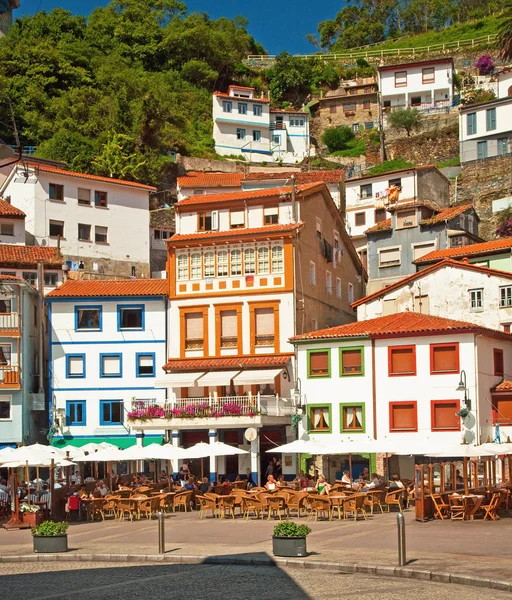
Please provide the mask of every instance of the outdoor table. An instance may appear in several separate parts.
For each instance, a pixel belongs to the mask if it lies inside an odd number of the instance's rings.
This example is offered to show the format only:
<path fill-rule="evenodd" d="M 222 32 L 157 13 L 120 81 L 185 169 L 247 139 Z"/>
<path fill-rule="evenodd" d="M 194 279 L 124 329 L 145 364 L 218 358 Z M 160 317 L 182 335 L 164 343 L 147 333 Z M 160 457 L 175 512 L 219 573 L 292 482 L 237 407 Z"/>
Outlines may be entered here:
<path fill-rule="evenodd" d="M 347 496 L 343 494 L 329 494 L 328 497 L 331 503 L 332 511 L 332 515 L 335 507 L 336 508 L 337 508 L 338 515 L 338 519 L 341 520 L 341 508 L 343 507 L 343 503 L 347 498 Z"/>
<path fill-rule="evenodd" d="M 129 498 L 129 500 L 134 502 L 136 506 L 137 516 L 137 520 L 140 520 L 140 503 L 150 501 L 150 497 L 146 496 L 133 496 Z"/>
<path fill-rule="evenodd" d="M 85 504 L 87 516 L 92 513 L 92 520 L 95 520 L 96 512 L 100 514 L 104 521 L 103 506 L 106 501 L 103 497 L 101 498 L 84 498 L 80 500 Z"/>
<path fill-rule="evenodd" d="M 474 520 L 474 516 L 480 507 L 485 497 L 484 495 L 468 494 L 470 495 L 461 495 L 463 501 L 465 517 L 466 520 Z"/>

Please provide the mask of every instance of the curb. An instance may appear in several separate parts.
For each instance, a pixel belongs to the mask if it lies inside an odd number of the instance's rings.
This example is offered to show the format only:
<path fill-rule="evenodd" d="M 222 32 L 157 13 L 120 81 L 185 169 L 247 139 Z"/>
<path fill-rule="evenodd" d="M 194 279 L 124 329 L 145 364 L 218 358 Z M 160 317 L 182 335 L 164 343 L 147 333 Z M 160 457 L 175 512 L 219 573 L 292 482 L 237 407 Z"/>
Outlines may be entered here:
<path fill-rule="evenodd" d="M 512 582 L 496 580 L 468 575 L 417 569 L 406 567 L 397 567 L 378 565 L 314 561 L 298 559 L 268 558 L 261 557 L 251 558 L 240 556 L 195 556 L 166 554 L 160 555 L 114 554 L 66 554 L 37 554 L 10 556 L 0 556 L 0 563 L 41 562 L 137 562 L 179 564 L 236 565 L 278 567 L 285 566 L 299 568 L 324 570 L 347 573 L 361 573 L 386 577 L 396 577 L 443 583 L 449 583 L 512 592 Z"/>

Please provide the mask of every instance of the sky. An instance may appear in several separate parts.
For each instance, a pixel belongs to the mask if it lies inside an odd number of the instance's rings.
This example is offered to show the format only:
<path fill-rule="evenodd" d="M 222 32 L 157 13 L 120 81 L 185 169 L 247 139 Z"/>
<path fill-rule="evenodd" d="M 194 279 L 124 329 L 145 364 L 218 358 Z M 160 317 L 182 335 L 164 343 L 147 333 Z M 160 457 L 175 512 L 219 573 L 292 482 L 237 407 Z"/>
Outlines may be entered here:
<path fill-rule="evenodd" d="M 249 33 L 265 47 L 270 54 L 278 54 L 284 50 L 294 54 L 312 53 L 316 50 L 305 38 L 306 34 L 315 32 L 317 24 L 321 21 L 331 18 L 343 7 L 343 0 L 317 0 L 313 3 L 309 0 L 260 0 L 244 3 L 239 0 L 184 0 L 190 11 L 206 12 L 213 18 L 243 16 L 249 20 Z M 14 17 L 33 14 L 39 10 L 50 11 L 57 6 L 85 16 L 98 6 L 105 6 L 109 0 L 21 0 L 19 9 L 14 12 Z"/>

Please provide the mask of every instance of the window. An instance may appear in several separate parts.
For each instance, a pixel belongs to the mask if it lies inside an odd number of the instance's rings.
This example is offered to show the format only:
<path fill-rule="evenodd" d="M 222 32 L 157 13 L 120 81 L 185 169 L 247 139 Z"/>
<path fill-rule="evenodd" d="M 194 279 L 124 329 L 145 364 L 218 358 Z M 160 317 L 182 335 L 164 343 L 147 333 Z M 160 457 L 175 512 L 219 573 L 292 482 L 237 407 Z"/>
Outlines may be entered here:
<path fill-rule="evenodd" d="M 506 396 L 494 397 L 492 398 L 493 410 L 493 424 L 508 425 L 512 425 L 512 396 L 508 395 Z"/>
<path fill-rule="evenodd" d="M 224 277 L 228 276 L 228 252 L 225 250 L 220 250 L 217 254 L 217 277 Z"/>
<path fill-rule="evenodd" d="M 364 404 L 352 404 L 341 404 L 341 428 L 342 432 L 364 432 L 365 427 L 364 408 Z"/>
<path fill-rule="evenodd" d="M 417 222 L 416 213 L 416 209 L 412 209 L 408 210 L 397 212 L 396 219 L 396 229 L 416 226 Z"/>
<path fill-rule="evenodd" d="M 100 400 L 100 425 L 123 425 L 123 400 Z"/>
<path fill-rule="evenodd" d="M 466 119 L 467 135 L 472 135 L 477 133 L 477 128 L 476 113 L 470 113 L 466 115 Z"/>
<path fill-rule="evenodd" d="M 337 298 L 341 298 L 342 296 L 342 282 L 340 278 L 336 278 L 336 296 Z"/>
<path fill-rule="evenodd" d="M 279 210 L 278 207 L 267 207 L 269 208 L 264 208 L 264 224 L 266 225 L 277 224 L 278 222 L 278 214 Z"/>
<path fill-rule="evenodd" d="M 107 192 L 101 191 L 96 191 L 94 192 L 95 202 L 95 206 L 97 207 L 101 207 L 106 208 L 108 204 L 107 201 Z"/>
<path fill-rule="evenodd" d="M 358 212 L 360 213 L 355 213 L 355 225 L 358 226 L 364 226 L 366 223 L 366 213 L 364 212 Z"/>
<path fill-rule="evenodd" d="M 280 140 L 280 136 L 278 135 L 273 135 L 272 138 L 272 143 L 276 145 L 280 146 L 281 142 Z"/>
<path fill-rule="evenodd" d="M 238 113 L 242 115 L 247 115 L 247 113 L 248 105 L 245 103 L 240 103 L 239 101 L 238 106 Z"/>
<path fill-rule="evenodd" d="M 232 102 L 230 101 L 224 101 L 222 102 L 223 112 L 226 113 L 231 113 L 232 111 Z"/>
<path fill-rule="evenodd" d="M 388 187 L 398 187 L 400 191 L 401 190 L 402 182 L 401 183 L 401 178 L 396 178 L 394 179 L 390 179 L 388 182 Z"/>
<path fill-rule="evenodd" d="M 188 254 L 179 254 L 177 257 L 177 280 L 186 280 L 189 278 L 188 267 Z"/>
<path fill-rule="evenodd" d="M 361 347 L 354 348 L 350 347 L 351 348 L 340 348 L 340 376 L 357 376 L 364 375 L 363 356 L 364 349 Z"/>
<path fill-rule="evenodd" d="M 332 274 L 330 271 L 326 271 L 326 292 L 328 295 L 332 295 L 333 291 L 332 286 Z"/>
<path fill-rule="evenodd" d="M 500 287 L 500 307 L 511 307 L 512 305 L 512 286 L 502 286 L 504 287 Z"/>
<path fill-rule="evenodd" d="M 445 344 L 430 344 L 430 368 L 431 374 L 436 374 L 459 373 L 459 343 L 447 343 Z"/>
<path fill-rule="evenodd" d="M 416 375 L 416 350 L 415 346 L 397 346 L 393 347 L 388 347 L 388 364 L 389 376 L 405 376 Z"/>
<path fill-rule="evenodd" d="M 350 113 L 355 112 L 356 104 L 351 102 L 352 103 L 347 103 L 343 104 L 343 109 L 345 113 Z M 352 124 L 352 129 L 354 129 L 354 125 L 356 126 L 356 131 L 357 131 L 359 124 L 357 123 L 355 124 Z"/>
<path fill-rule="evenodd" d="M 66 401 L 66 426 L 86 426 L 86 401 L 82 400 L 77 401 Z"/>
<path fill-rule="evenodd" d="M 231 272 L 231 276 L 237 276 L 242 274 L 242 254 L 241 250 L 237 249 L 233 249 L 230 254 Z"/>
<path fill-rule="evenodd" d="M 245 226 L 245 211 L 241 210 L 242 211 L 230 211 L 230 225 L 231 229 L 242 228 Z"/>
<path fill-rule="evenodd" d="M 190 279 L 202 279 L 202 256 L 200 252 L 195 252 L 190 255 Z"/>
<path fill-rule="evenodd" d="M 261 141 L 261 131 L 257 130 L 253 130 L 253 141 L 257 142 Z"/>
<path fill-rule="evenodd" d="M 337 107 L 336 105 L 333 105 L 329 106 L 329 112 L 333 114 L 335 114 L 337 111 Z"/>
<path fill-rule="evenodd" d="M 389 406 L 390 408 L 390 431 L 417 431 L 417 401 L 404 401 L 402 402 L 391 402 Z"/>
<path fill-rule="evenodd" d="M 432 431 L 459 431 L 461 427 L 461 422 L 460 417 L 456 414 L 460 408 L 460 402 L 457 400 L 437 400 L 435 401 L 431 401 L 431 425 Z"/>
<path fill-rule="evenodd" d="M 422 71 L 422 82 L 423 84 L 434 83 L 435 81 L 435 69 L 432 67 L 428 68 L 423 68 Z"/>
<path fill-rule="evenodd" d="M 58 273 L 51 273 L 45 272 L 44 275 L 44 285 L 47 287 L 56 287 L 58 283 Z"/>
<path fill-rule="evenodd" d="M 37 273 L 35 272 L 23 272 L 22 274 L 22 278 L 28 283 L 34 286 L 38 285 L 37 284 Z M 11 312 L 9 311 L 0 311 L 1 312 Z"/>
<path fill-rule="evenodd" d="M 75 307 L 76 327 L 77 330 L 97 330 L 101 331 L 101 307 Z"/>
<path fill-rule="evenodd" d="M 304 125 L 304 118 L 290 118 L 290 126 L 295 127 L 303 127 Z"/>
<path fill-rule="evenodd" d="M 198 215 L 198 231 L 211 231 L 212 229 L 212 220 L 211 213 L 201 213 L 199 214 Z"/>
<path fill-rule="evenodd" d="M 493 348 L 494 376 L 504 376 L 504 354 L 502 349 Z"/>
<path fill-rule="evenodd" d="M 317 377 L 331 377 L 330 360 L 330 349 L 321 350 L 311 350 L 307 351 L 308 367 L 308 378 Z"/>
<path fill-rule="evenodd" d="M 108 241 L 108 228 L 103 226 L 95 226 L 95 242 L 98 243 L 105 243 L 105 245 Z"/>
<path fill-rule="evenodd" d="M 189 350 L 202 349 L 204 348 L 204 316 L 203 312 L 193 312 L 185 314 L 185 349 Z"/>
<path fill-rule="evenodd" d="M 118 306 L 118 330 L 133 329 L 144 329 L 144 307 L 142 306 L 128 305 L 130 306 Z"/>
<path fill-rule="evenodd" d="M 372 121 L 370 122 L 365 122 L 364 125 L 365 130 L 372 130 L 374 127 L 374 122 Z M 370 106 L 369 103 L 364 103 L 364 108 L 368 108 L 369 110 Z"/>
<path fill-rule="evenodd" d="M 266 307 L 262 308 L 257 308 L 254 310 L 255 332 L 255 346 L 273 346 L 275 341 L 275 319 L 274 308 L 270 307 Z"/>
<path fill-rule="evenodd" d="M 498 138 L 497 143 L 497 151 L 499 156 L 505 155 L 508 154 L 508 139 L 506 138 Z"/>
<path fill-rule="evenodd" d="M 360 197 L 363 199 L 371 198 L 373 195 L 372 184 L 365 184 L 360 186 Z"/>
<path fill-rule="evenodd" d="M 272 246 L 272 273 L 280 273 L 284 272 L 284 251 L 282 246 Z"/>
<path fill-rule="evenodd" d="M 406 87 L 407 85 L 407 71 L 398 71 L 394 73 L 395 77 L 395 87 Z"/>
<path fill-rule="evenodd" d="M 269 247 L 259 247 L 258 250 L 258 273 L 261 274 L 270 273 L 269 252 Z"/>
<path fill-rule="evenodd" d="M 314 286 L 316 285 L 316 265 L 314 262 L 310 262 L 310 284 Z"/>
<path fill-rule="evenodd" d="M 479 141 L 477 144 L 477 159 L 480 160 L 486 159 L 488 156 L 488 146 L 487 141 Z"/>
<path fill-rule="evenodd" d="M 316 235 L 318 239 L 321 239 L 322 237 L 322 223 L 321 219 L 317 217 L 316 220 Z"/>
<path fill-rule="evenodd" d="M 384 267 L 400 265 L 401 263 L 401 251 L 400 247 L 395 248 L 379 249 L 379 267 L 383 268 Z"/>
<path fill-rule="evenodd" d="M 4 396 L 0 396 L 0 420 L 11 420 L 11 398 Z"/>
<path fill-rule="evenodd" d="M 122 377 L 122 358 L 120 354 L 100 354 L 100 377 Z"/>
<path fill-rule="evenodd" d="M 220 311 L 220 348 L 236 348 L 238 344 L 238 314 L 236 310 L 227 310 L 223 311 Z"/>
<path fill-rule="evenodd" d="M 496 108 L 486 109 L 486 127 L 487 131 L 495 130 L 496 128 Z"/>
<path fill-rule="evenodd" d="M 310 431 L 319 432 L 325 432 L 330 433 L 331 429 L 331 407 L 326 405 L 327 406 L 318 406 L 314 405 L 309 407 L 309 411 Z"/>
<path fill-rule="evenodd" d="M 435 241 L 426 243 L 418 244 L 413 244 L 413 260 L 417 260 L 428 254 L 436 249 L 436 245 Z"/>
<path fill-rule="evenodd" d="M 359 130 L 359 123 L 353 123 L 351 127 L 352 127 L 352 131 L 355 133 L 357 133 Z"/>
<path fill-rule="evenodd" d="M 161 239 L 163 240 L 168 239 L 172 236 L 171 232 L 163 230 L 155 229 L 154 231 L 154 235 L 155 239 Z"/>
<path fill-rule="evenodd" d="M 78 239 L 81 241 L 91 241 L 91 225 L 83 224 L 78 223 Z"/>
<path fill-rule="evenodd" d="M 483 310 L 483 289 L 475 289 L 473 290 L 469 290 L 470 302 L 470 310 L 477 312 Z"/>
<path fill-rule="evenodd" d="M 136 353 L 137 377 L 155 377 L 155 354 L 153 353 L 150 354 Z"/>
<path fill-rule="evenodd" d="M 210 252 L 205 252 L 204 257 L 204 278 L 211 278 L 215 276 L 215 257 L 214 252 L 208 251 Z"/>
<path fill-rule="evenodd" d="M 85 354 L 80 354 L 76 355 L 66 355 L 66 378 L 85 378 Z"/>
<path fill-rule="evenodd" d="M 247 275 L 256 273 L 255 252 L 254 248 L 245 248 L 244 251 L 244 274 Z"/>
<path fill-rule="evenodd" d="M 375 224 L 380 223 L 386 220 L 386 210 L 383 208 L 378 208 L 380 209 L 375 209 Z"/>
<path fill-rule="evenodd" d="M 64 223 L 65 222 L 61 221 L 50 220 L 49 223 L 49 236 L 52 237 L 59 237 L 63 238 L 64 236 Z"/>
<path fill-rule="evenodd" d="M 254 104 L 253 107 L 253 115 L 256 116 L 262 116 L 262 106 L 258 104 Z"/>
<path fill-rule="evenodd" d="M 354 287 L 352 283 L 348 283 L 348 300 L 349 304 L 350 304 L 354 302 Z"/>
<path fill-rule="evenodd" d="M 413 106 L 421 106 L 422 101 L 421 96 L 412 96 L 410 99 L 410 105 Z"/>
<path fill-rule="evenodd" d="M 78 203 L 79 205 L 90 206 L 91 202 L 91 189 L 79 188 L 77 190 L 77 197 Z"/>
<path fill-rule="evenodd" d="M 13 236 L 14 234 L 14 224 L 12 223 L 0 223 L 0 235 L 7 236 Z"/>
<path fill-rule="evenodd" d="M 49 199 L 52 200 L 63 201 L 64 199 L 64 185 L 50 183 L 49 186 Z"/>

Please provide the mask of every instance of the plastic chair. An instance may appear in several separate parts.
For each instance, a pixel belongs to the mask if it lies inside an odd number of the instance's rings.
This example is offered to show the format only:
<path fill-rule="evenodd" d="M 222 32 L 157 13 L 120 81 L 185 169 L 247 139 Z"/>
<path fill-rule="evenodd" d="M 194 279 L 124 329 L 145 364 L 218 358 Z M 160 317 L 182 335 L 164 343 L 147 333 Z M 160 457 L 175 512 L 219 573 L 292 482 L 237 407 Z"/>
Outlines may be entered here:
<path fill-rule="evenodd" d="M 204 496 L 199 495 L 195 497 L 199 503 L 199 518 L 202 519 L 204 514 L 211 509 L 213 518 L 217 518 L 218 514 L 218 508 L 216 499 Z"/>
<path fill-rule="evenodd" d="M 184 507 L 185 512 L 188 512 L 188 510 L 191 510 L 190 505 L 191 500 L 193 495 L 193 491 L 184 491 L 186 492 L 181 492 L 175 495 L 173 499 L 173 511 L 175 512 L 177 508 Z"/>
<path fill-rule="evenodd" d="M 308 506 L 308 520 L 310 520 L 314 514 L 315 518 L 315 521 L 318 521 L 318 516 L 323 514 L 327 514 L 328 520 L 332 520 L 332 516 L 331 503 L 328 496 L 308 496 L 307 500 Z"/>

